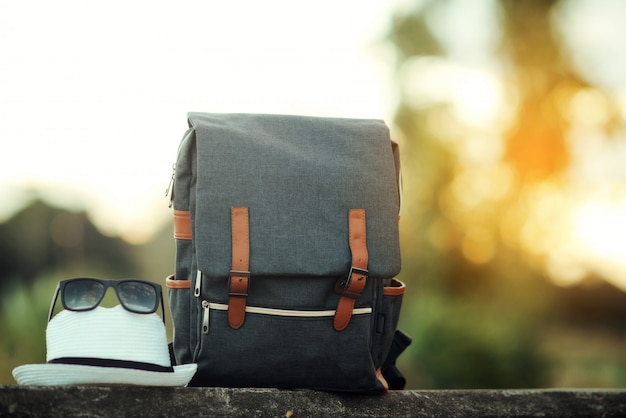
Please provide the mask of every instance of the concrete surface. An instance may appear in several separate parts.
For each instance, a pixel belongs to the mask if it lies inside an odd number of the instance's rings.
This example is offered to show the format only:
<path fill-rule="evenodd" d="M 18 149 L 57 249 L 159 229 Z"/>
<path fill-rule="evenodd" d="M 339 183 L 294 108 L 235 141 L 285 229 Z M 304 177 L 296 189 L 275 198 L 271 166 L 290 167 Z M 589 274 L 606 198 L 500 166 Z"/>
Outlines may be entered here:
<path fill-rule="evenodd" d="M 626 417 L 626 390 L 465 390 L 429 391 L 415 390 L 391 392 L 380 396 L 351 395 L 301 390 L 210 388 L 157 388 L 126 386 L 104 386 L 28 387 L 0 386 L 0 416 L 48 417 L 52 416 L 73 417 L 162 417 L 166 416 L 251 417 L 500 417 Z"/>

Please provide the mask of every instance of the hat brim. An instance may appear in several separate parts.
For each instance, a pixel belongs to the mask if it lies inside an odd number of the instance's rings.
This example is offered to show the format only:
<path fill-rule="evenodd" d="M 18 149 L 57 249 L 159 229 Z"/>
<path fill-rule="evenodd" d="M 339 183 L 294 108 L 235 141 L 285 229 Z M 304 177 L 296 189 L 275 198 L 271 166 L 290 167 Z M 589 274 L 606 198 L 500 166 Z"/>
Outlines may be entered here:
<path fill-rule="evenodd" d="M 197 364 L 186 364 L 173 367 L 174 372 L 158 372 L 124 368 L 103 367 L 93 366 L 61 364 L 32 364 L 17 367 L 13 371 L 13 376 L 19 385 L 34 385 L 38 386 L 61 385 L 76 385 L 119 384 L 149 386 L 186 386 L 197 370 Z"/>

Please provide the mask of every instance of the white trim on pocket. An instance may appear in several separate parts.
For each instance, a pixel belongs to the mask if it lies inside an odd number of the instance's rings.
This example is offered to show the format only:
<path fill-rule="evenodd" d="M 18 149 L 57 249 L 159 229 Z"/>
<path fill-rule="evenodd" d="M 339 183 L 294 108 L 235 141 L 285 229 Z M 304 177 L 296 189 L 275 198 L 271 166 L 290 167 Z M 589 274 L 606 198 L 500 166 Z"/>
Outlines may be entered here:
<path fill-rule="evenodd" d="M 302 317 L 306 318 L 329 317 L 334 317 L 336 310 L 292 310 L 260 307 L 250 306 L 246 306 L 245 311 L 247 313 L 261 314 L 266 315 L 290 317 Z M 219 310 L 224 311 L 228 311 L 228 305 L 220 303 L 209 303 L 209 309 Z M 372 314 L 372 307 L 365 307 L 363 308 L 357 308 L 353 309 L 353 315 L 366 314 Z"/>

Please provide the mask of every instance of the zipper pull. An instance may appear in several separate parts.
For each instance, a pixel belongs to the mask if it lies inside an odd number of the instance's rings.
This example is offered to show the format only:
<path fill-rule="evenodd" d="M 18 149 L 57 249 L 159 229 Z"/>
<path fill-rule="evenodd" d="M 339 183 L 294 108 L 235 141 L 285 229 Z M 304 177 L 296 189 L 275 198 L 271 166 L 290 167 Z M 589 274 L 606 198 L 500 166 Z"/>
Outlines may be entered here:
<path fill-rule="evenodd" d="M 195 297 L 199 297 L 201 292 L 202 272 L 199 270 L 197 270 L 196 280 L 195 284 L 194 295 Z"/>
<path fill-rule="evenodd" d="M 175 162 L 172 166 L 172 175 L 169 182 L 165 192 L 165 196 L 166 198 L 169 194 L 170 195 L 169 208 L 171 208 L 173 204 L 174 194 L 173 184 L 175 180 L 176 164 Z M 171 196 L 170 193 L 170 189 L 171 191 Z"/>
<path fill-rule="evenodd" d="M 209 332 L 209 302 L 205 300 L 202 300 L 203 316 L 202 326 L 202 330 L 203 334 L 208 334 Z"/>

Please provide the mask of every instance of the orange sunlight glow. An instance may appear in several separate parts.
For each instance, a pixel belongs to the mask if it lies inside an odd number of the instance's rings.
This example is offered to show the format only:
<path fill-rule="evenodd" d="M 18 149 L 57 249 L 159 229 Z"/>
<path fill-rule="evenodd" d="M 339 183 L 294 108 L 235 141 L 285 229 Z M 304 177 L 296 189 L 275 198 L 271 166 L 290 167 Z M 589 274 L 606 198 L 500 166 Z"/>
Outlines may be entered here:
<path fill-rule="evenodd" d="M 471 126 L 489 126 L 502 111 L 502 87 L 494 75 L 486 71 L 470 70 L 459 74 L 454 83 L 454 112 L 460 121 Z"/>
<path fill-rule="evenodd" d="M 626 290 L 626 261 L 624 254 L 626 239 L 626 197 L 622 196 L 618 201 L 611 201 L 607 199 L 596 198 L 583 203 L 573 210 L 573 237 L 581 247 L 585 255 L 585 261 L 589 268 L 596 271 L 618 286 Z"/>
<path fill-rule="evenodd" d="M 626 241 L 626 193 L 618 193 L 619 198 L 612 198 L 603 193 L 582 191 L 583 187 L 566 187 L 555 182 L 547 182 L 523 193 L 528 212 L 521 216 L 514 217 L 509 225 L 504 224 L 509 235 L 518 234 L 523 250 L 544 260 L 544 266 L 551 279 L 557 284 L 565 286 L 577 283 L 590 274 L 599 276 L 616 286 L 626 290 L 626 258 L 624 258 L 624 245 Z"/>
<path fill-rule="evenodd" d="M 525 184 L 514 166 L 502 161 L 504 142 L 498 132 L 512 116 L 513 106 L 507 106 L 503 88 L 494 75 L 441 62 L 418 59 L 409 64 L 410 72 L 415 71 L 409 82 L 409 98 L 420 102 L 449 101 L 454 119 L 462 129 L 453 130 L 436 112 L 430 122 L 434 125 L 431 129 L 448 139 L 459 164 L 455 177 L 441 197 L 441 208 L 448 222 L 461 227 L 462 236 L 451 235 L 445 221 L 435 225 L 430 233 L 431 242 L 442 251 L 456 245 L 468 261 L 477 264 L 489 262 L 498 250 L 493 230 L 496 219 L 487 215 L 493 211 L 490 205 L 498 205 L 511 198 L 499 221 L 499 230 L 503 243 L 519 247 L 532 257 L 556 284 L 567 286 L 578 282 L 590 275 L 597 275 L 626 291 L 626 191 L 614 170 L 602 166 L 615 166 L 617 148 L 612 151 L 602 147 L 604 142 L 589 136 L 609 120 L 610 108 L 606 96 L 591 88 L 581 90 L 557 104 L 575 128 L 569 134 L 570 146 L 575 157 L 569 162 L 574 169 L 593 170 L 593 177 L 547 177 L 535 184 Z M 559 156 L 562 150 L 552 150 L 554 154 L 550 158 Z M 434 91 L 432 83 L 438 84 L 441 89 Z M 551 154 L 545 149 L 537 148 L 538 152 Z M 607 189 L 607 182 L 616 185 Z M 589 153 L 590 146 L 596 147 Z"/>

